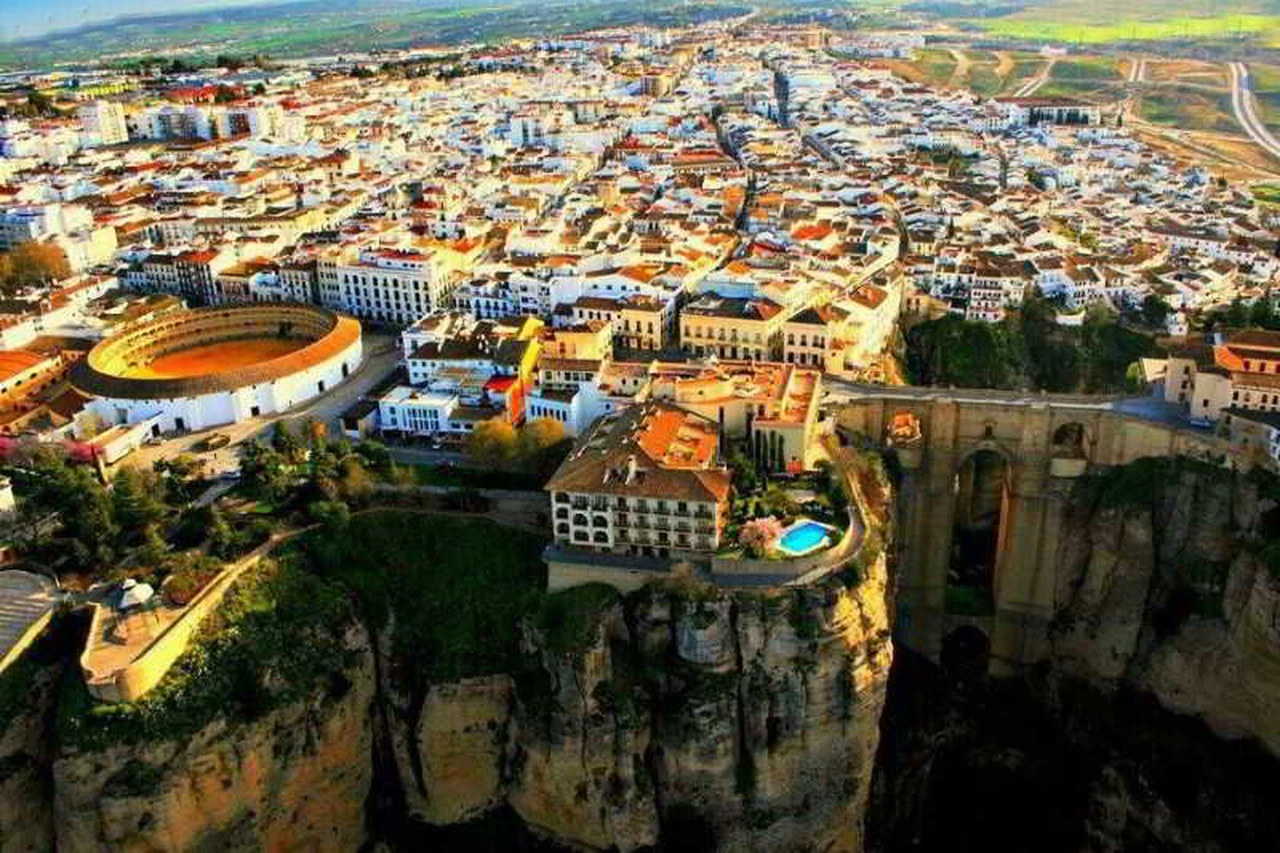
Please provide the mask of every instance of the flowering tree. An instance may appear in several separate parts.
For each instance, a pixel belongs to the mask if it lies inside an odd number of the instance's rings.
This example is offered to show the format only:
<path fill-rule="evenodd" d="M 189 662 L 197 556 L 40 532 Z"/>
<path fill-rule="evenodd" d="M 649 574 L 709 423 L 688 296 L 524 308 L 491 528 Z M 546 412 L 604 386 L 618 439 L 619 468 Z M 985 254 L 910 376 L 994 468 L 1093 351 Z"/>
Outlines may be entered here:
<path fill-rule="evenodd" d="M 755 556 L 761 556 L 770 545 L 779 538 L 782 532 L 782 524 L 778 519 L 771 516 L 751 520 L 744 524 L 739 534 L 739 543 Z"/>

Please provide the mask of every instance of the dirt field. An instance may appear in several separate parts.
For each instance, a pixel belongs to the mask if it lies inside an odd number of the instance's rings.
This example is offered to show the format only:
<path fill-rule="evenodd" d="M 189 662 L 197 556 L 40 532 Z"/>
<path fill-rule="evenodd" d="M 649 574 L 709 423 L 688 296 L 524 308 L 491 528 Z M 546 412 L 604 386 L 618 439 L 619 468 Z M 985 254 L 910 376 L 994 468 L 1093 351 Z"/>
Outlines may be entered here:
<path fill-rule="evenodd" d="M 126 375 L 131 378 L 177 378 L 210 374 L 243 367 L 278 357 L 294 351 L 306 345 L 306 340 L 267 338 L 224 342 L 191 348 L 159 358 L 148 365 L 131 370 Z"/>
<path fill-rule="evenodd" d="M 1222 64 L 1193 60 L 1183 60 L 1162 60 L 1148 61 L 1146 68 L 1146 81 L 1153 83 L 1184 83 L 1205 85 L 1225 89 L 1229 86 L 1226 70 Z"/>

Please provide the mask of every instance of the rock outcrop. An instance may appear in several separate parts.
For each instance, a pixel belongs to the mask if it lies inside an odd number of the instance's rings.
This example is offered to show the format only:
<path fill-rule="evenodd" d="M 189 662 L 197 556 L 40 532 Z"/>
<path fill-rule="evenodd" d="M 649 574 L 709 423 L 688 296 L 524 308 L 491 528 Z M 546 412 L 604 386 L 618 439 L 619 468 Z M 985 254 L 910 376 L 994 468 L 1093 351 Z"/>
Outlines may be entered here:
<path fill-rule="evenodd" d="M 871 850 L 1013 849 L 1126 851 L 1279 849 L 1280 836 L 1273 812 L 1280 790 L 1280 591 L 1268 551 L 1280 538 L 1279 490 L 1274 479 L 1180 459 L 1149 459 L 1078 482 L 1064 513 L 1065 538 L 1055 566 L 1056 593 L 1047 661 L 1021 677 L 992 680 L 958 670 L 945 672 L 899 648 L 896 658 L 869 820 Z"/>
<path fill-rule="evenodd" d="M 356 850 L 366 838 L 365 804 L 371 784 L 371 706 L 375 691 L 372 654 L 362 629 L 351 631 L 358 661 L 345 684 L 271 710 L 256 721 L 232 723 L 220 717 L 190 739 L 110 745 L 102 749 L 62 753 L 53 763 L 53 799 L 57 849 L 67 851 L 114 850 L 137 851 L 246 849 L 340 851 Z"/>
<path fill-rule="evenodd" d="M 860 849 L 863 808 L 868 794 L 891 656 L 883 561 L 852 592 L 838 584 L 766 594 L 729 593 L 708 588 L 654 588 L 605 610 L 584 648 L 556 655 L 535 634 L 528 643 L 539 664 L 518 690 L 510 802 L 526 821 L 553 838 L 595 848 L 635 849 L 676 838 L 723 850 Z"/>
<path fill-rule="evenodd" d="M 0 853 L 52 850 L 54 842 L 53 788 L 49 770 L 53 752 L 51 721 L 55 708 L 58 681 L 62 671 L 61 664 L 52 663 L 29 668 L 25 673 L 6 673 L 4 678 L 29 676 L 29 688 L 14 700 L 22 704 L 14 708 L 0 733 Z M 40 653 L 42 649 L 37 648 L 28 653 Z"/>
<path fill-rule="evenodd" d="M 1168 709 L 1201 717 L 1222 737 L 1255 737 L 1280 756 L 1280 581 L 1258 557 L 1265 544 L 1280 539 L 1280 515 L 1269 477 L 1236 474 L 1183 460 L 1145 460 L 1137 464 L 1156 469 L 1157 476 L 1135 478 L 1150 485 L 1138 493 L 1115 494 L 1118 485 L 1079 489 L 1068 510 L 1074 534 L 1065 542 L 1058 569 L 1058 607 L 1050 639 L 1054 671 L 1109 689 L 1121 686 L 1150 692 Z"/>

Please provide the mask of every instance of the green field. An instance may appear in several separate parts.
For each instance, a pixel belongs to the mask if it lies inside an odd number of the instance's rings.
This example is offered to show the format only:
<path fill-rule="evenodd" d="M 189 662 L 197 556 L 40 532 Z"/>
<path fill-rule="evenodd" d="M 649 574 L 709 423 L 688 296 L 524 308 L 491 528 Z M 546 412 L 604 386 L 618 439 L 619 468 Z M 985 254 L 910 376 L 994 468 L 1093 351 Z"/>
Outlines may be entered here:
<path fill-rule="evenodd" d="M 1094 101 L 1114 101 L 1122 95 L 1122 88 L 1116 84 L 1091 80 L 1064 80 L 1050 79 L 1046 84 L 1036 90 L 1035 95 L 1039 97 L 1063 97 Z"/>
<path fill-rule="evenodd" d="M 1280 184 L 1260 184 L 1252 187 L 1252 193 L 1256 201 L 1264 204 L 1273 205 L 1280 205 Z"/>
<path fill-rule="evenodd" d="M 923 49 L 917 52 L 913 63 L 919 70 L 923 78 L 922 82 L 937 86 L 945 85 L 950 81 L 955 71 L 956 63 L 949 51 L 938 49 Z"/>
<path fill-rule="evenodd" d="M 1251 64 L 1249 66 L 1251 88 L 1254 94 L 1258 115 L 1273 132 L 1280 132 L 1280 67 Z"/>
<path fill-rule="evenodd" d="M 1176 4 L 1152 2 L 1125 4 L 1123 17 L 1100 14 L 1096 5 L 1067 2 L 1035 7 L 1004 18 L 972 19 L 969 23 L 989 34 L 1008 38 L 1074 44 L 1100 44 L 1133 41 L 1164 41 L 1219 40 L 1249 38 L 1267 45 L 1280 45 L 1280 16 L 1268 14 L 1226 14 L 1214 12 L 1200 17 L 1178 12 Z"/>
<path fill-rule="evenodd" d="M 1062 81 L 1077 81 L 1081 80 L 1100 81 L 1119 81 L 1124 79 L 1114 59 L 1099 57 L 1085 57 L 1081 58 L 1061 59 L 1055 63 L 1050 74 L 1051 80 Z"/>
<path fill-rule="evenodd" d="M 1237 133 L 1240 129 L 1233 116 L 1229 94 L 1216 94 L 1180 87 L 1168 86 L 1144 91 L 1139 102 L 1138 113 L 1141 118 L 1152 123 L 1191 130 L 1230 133 Z"/>
<path fill-rule="evenodd" d="M 992 65 L 971 66 L 967 82 L 967 87 L 976 94 L 982 97 L 991 97 L 1000 93 L 1005 87 L 1006 78 L 1002 77 L 996 73 Z"/>
<path fill-rule="evenodd" d="M 644 24 L 679 27 L 748 14 L 752 7 L 732 0 L 689 4 L 674 0 L 656 0 L 640 4 L 616 0 L 594 0 L 590 2 L 515 0 L 456 2 L 433 0 L 402 4 L 369 0 L 314 0 L 304 3 L 223 8 L 119 19 L 20 42 L 0 42 L 0 67 L 25 68 L 93 60 L 103 56 L 139 56 L 170 51 L 199 59 L 221 53 L 278 57 L 339 54 L 373 49 L 447 45 Z"/>

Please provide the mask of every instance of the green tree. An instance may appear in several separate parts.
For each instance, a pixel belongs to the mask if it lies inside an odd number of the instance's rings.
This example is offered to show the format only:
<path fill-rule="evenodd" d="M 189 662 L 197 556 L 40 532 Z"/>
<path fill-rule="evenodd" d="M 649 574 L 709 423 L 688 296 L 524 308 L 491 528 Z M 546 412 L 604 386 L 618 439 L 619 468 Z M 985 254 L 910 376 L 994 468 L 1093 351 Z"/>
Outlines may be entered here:
<path fill-rule="evenodd" d="M 273 449 L 279 453 L 288 464 L 296 465 L 302 463 L 306 456 L 306 448 L 301 438 L 294 432 L 286 421 L 281 420 L 276 422 L 273 429 L 272 442 Z"/>
<path fill-rule="evenodd" d="M 1240 298 L 1236 298 L 1230 305 L 1223 316 L 1223 321 L 1229 328 L 1243 328 L 1249 325 L 1249 309 Z"/>
<path fill-rule="evenodd" d="M 343 499 L 350 503 L 360 504 L 369 499 L 373 493 L 375 482 L 373 476 L 369 473 L 355 456 L 349 456 L 340 463 L 341 472 L 338 481 L 339 493 Z"/>
<path fill-rule="evenodd" d="M 260 499 L 274 502 L 283 498 L 288 492 L 294 479 L 287 466 L 284 457 L 272 448 L 256 440 L 245 446 L 241 463 L 241 473 L 242 481 L 249 492 Z"/>
<path fill-rule="evenodd" d="M 146 476 L 131 466 L 126 466 L 117 473 L 112 483 L 111 497 L 113 518 L 120 529 L 125 543 L 138 541 L 154 531 L 154 526 L 166 516 L 166 509 L 159 499 L 161 491 L 155 475 Z"/>
<path fill-rule="evenodd" d="M 1280 327 L 1280 320 L 1277 316 L 1274 305 L 1269 296 L 1265 295 L 1254 301 L 1249 310 L 1249 323 L 1254 326 L 1266 329 L 1275 329 Z"/>
<path fill-rule="evenodd" d="M 566 439 L 563 425 L 560 421 L 549 418 L 536 418 L 526 422 L 520 429 L 517 436 L 515 452 L 522 468 L 530 473 L 550 475 L 563 459 L 567 452 L 569 443 Z"/>
<path fill-rule="evenodd" d="M 504 420 L 493 419 L 478 423 L 467 439 L 466 454 L 477 466 L 492 469 L 506 469 L 516 455 L 517 437 L 514 427 Z"/>
<path fill-rule="evenodd" d="M 227 520 L 225 514 L 214 506 L 210 513 L 208 527 L 208 538 L 209 552 L 220 559 L 225 560 L 232 559 L 240 549 L 240 538 Z"/>
<path fill-rule="evenodd" d="M 308 506 L 308 514 L 312 520 L 320 524 L 327 530 L 331 532 L 338 532 L 346 529 L 350 520 L 350 512 L 348 506 L 340 501 L 315 501 Z"/>
<path fill-rule="evenodd" d="M 1170 306 L 1163 296 L 1153 293 L 1148 293 L 1142 302 L 1141 311 L 1144 322 L 1149 326 L 1155 328 L 1162 328 L 1172 310 Z"/>
<path fill-rule="evenodd" d="M 0 253 L 0 282 L 5 292 L 11 295 L 21 288 L 47 285 L 69 276 L 71 272 L 65 252 L 55 244 L 31 240 L 20 243 L 8 253 Z"/>
<path fill-rule="evenodd" d="M 359 443 L 355 448 L 355 452 L 363 457 L 370 469 L 378 471 L 384 471 L 389 470 L 393 463 L 390 451 L 384 444 L 371 440 L 366 440 Z"/>
<path fill-rule="evenodd" d="M 119 529 L 114 519 L 111 497 L 89 467 L 68 465 L 65 459 L 43 453 L 36 464 L 41 475 L 36 489 L 29 499 L 46 512 L 56 513 L 61 522 L 58 540 L 66 545 L 57 555 L 65 558 L 77 569 L 96 571 L 114 562 L 119 536 Z"/>

